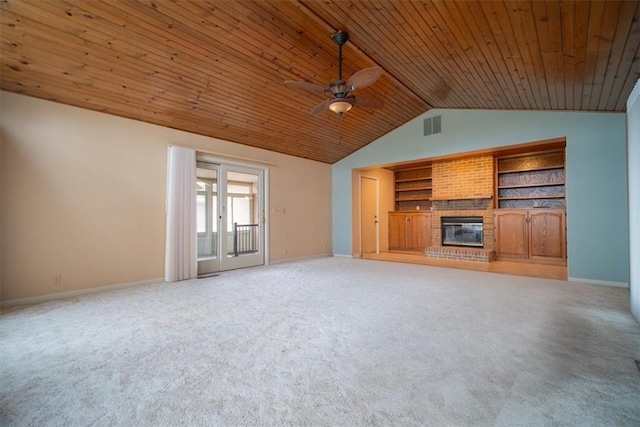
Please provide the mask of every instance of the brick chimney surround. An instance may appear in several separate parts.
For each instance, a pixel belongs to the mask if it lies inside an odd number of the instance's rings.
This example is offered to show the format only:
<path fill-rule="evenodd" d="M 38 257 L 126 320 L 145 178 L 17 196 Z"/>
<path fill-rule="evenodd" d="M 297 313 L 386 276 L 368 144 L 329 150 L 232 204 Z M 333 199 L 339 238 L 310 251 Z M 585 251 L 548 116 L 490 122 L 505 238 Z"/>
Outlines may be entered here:
<path fill-rule="evenodd" d="M 425 249 L 425 255 L 430 258 L 439 258 L 470 261 L 489 262 L 495 259 L 493 207 L 494 171 L 494 160 L 492 154 L 458 159 L 434 161 L 432 167 L 432 246 Z M 483 248 L 443 246 L 442 241 L 441 217 L 483 217 Z"/>

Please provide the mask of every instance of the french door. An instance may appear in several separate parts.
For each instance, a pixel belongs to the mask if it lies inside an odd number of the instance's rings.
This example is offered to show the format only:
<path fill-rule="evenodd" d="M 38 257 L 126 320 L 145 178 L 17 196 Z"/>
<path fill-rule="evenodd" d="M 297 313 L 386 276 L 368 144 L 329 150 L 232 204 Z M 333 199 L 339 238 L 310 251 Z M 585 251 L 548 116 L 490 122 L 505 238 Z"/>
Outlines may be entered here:
<path fill-rule="evenodd" d="M 204 275 L 226 270 L 260 265 L 264 264 L 265 252 L 264 170 L 255 168 L 198 161 L 196 165 L 198 265 L 198 275 Z"/>

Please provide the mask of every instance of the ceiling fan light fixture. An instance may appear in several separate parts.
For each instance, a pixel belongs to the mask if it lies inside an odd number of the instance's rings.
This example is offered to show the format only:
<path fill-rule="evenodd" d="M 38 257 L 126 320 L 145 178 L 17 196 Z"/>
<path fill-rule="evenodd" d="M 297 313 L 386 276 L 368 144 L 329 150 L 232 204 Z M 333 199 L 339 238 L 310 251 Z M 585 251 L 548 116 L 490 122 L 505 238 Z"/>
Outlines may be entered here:
<path fill-rule="evenodd" d="M 353 106 L 354 105 L 350 102 L 346 100 L 342 99 L 337 99 L 329 105 L 329 109 L 335 113 L 339 115 L 341 115 L 346 112 L 350 110 Z"/>
<path fill-rule="evenodd" d="M 285 84 L 301 88 L 309 91 L 327 93 L 331 95 L 331 99 L 326 100 L 319 104 L 310 111 L 310 114 L 314 116 L 328 109 L 340 116 L 349 111 L 355 106 L 367 108 L 380 108 L 381 103 L 371 99 L 364 102 L 360 101 L 356 102 L 356 98 L 351 94 L 355 90 L 369 86 L 379 79 L 382 73 L 382 68 L 376 66 L 363 69 L 354 74 L 347 80 L 343 80 L 343 60 L 342 51 L 343 45 L 348 41 L 348 34 L 342 31 L 338 31 L 332 35 L 332 39 L 338 46 L 338 79 L 330 83 L 325 87 L 315 84 L 299 81 L 285 81 Z"/>

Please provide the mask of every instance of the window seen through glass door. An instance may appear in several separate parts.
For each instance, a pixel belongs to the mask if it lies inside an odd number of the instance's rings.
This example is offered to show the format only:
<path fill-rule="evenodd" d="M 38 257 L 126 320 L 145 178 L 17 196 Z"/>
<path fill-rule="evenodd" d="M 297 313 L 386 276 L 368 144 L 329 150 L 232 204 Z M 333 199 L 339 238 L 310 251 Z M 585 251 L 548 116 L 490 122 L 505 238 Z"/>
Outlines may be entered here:
<path fill-rule="evenodd" d="M 196 223 L 197 235 L 197 253 L 198 259 L 214 258 L 217 256 L 218 246 L 217 181 L 217 171 L 201 167 L 197 167 L 196 189 L 197 193 L 196 199 L 197 205 Z"/>

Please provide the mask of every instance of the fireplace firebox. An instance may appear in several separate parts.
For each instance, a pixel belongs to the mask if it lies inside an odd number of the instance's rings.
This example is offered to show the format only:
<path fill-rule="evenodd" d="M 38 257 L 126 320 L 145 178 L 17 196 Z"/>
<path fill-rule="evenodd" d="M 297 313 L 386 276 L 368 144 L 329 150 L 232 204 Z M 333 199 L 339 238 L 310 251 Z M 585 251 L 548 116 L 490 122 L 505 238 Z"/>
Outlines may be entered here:
<path fill-rule="evenodd" d="M 478 247 L 482 248 L 484 246 L 483 239 L 483 217 L 441 217 L 442 243 L 443 246 L 465 246 Z"/>

